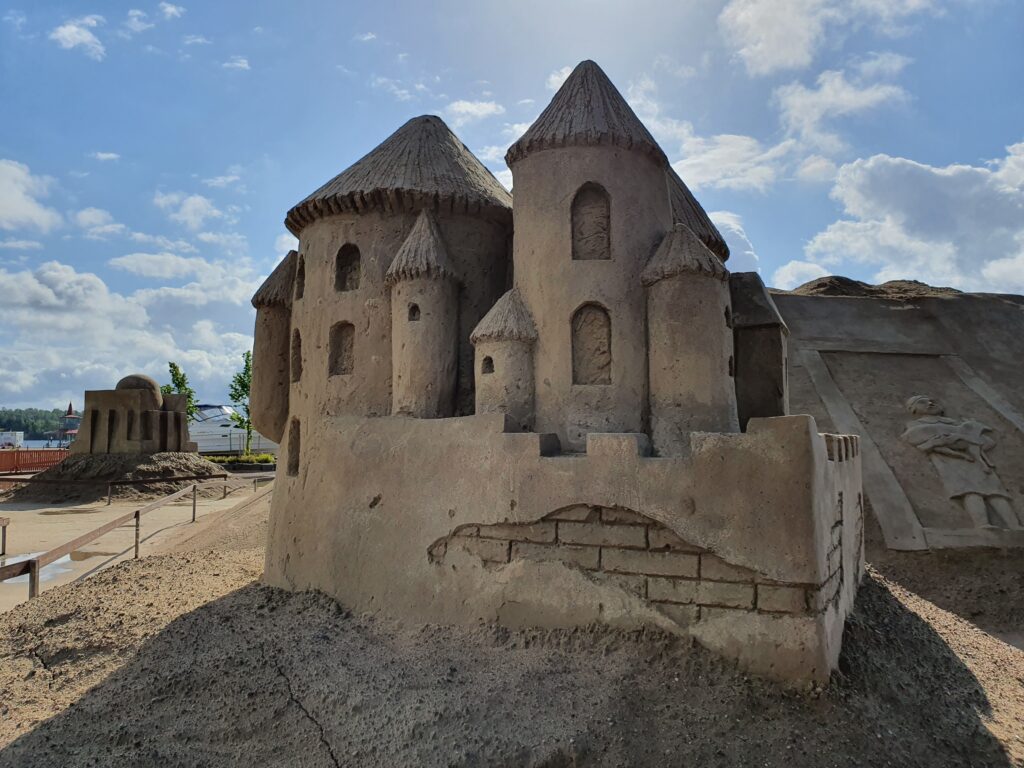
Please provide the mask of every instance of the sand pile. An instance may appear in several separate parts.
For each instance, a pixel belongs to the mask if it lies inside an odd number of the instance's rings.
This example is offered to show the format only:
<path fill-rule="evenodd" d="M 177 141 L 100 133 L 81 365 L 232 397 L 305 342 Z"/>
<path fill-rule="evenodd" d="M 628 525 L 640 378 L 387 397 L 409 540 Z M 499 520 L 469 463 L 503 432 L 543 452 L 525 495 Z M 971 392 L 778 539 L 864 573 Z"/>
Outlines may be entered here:
<path fill-rule="evenodd" d="M 60 464 L 35 475 L 35 480 L 56 482 L 37 482 L 18 487 L 0 496 L 0 502 L 11 501 L 58 503 L 70 501 L 87 502 L 105 498 L 108 492 L 108 483 L 115 480 L 153 480 L 139 485 L 114 486 L 114 498 L 126 500 L 157 498 L 184 488 L 189 481 L 167 481 L 160 478 L 180 476 L 197 476 L 204 477 L 224 474 L 224 469 L 194 453 L 165 452 L 152 454 L 72 454 Z"/>
<path fill-rule="evenodd" d="M 261 549 L 170 554 L 123 563 L 75 585 L 60 587 L 0 617 L 0 766 L 168 765 L 249 766 L 748 766 L 1008 766 L 1024 764 L 1024 654 L 871 572 L 848 628 L 840 671 L 826 690 L 796 692 L 750 677 L 683 639 L 657 633 L 619 633 L 604 629 L 564 631 L 510 631 L 492 627 L 404 629 L 349 613 L 322 594 L 284 592 L 255 584 L 262 565 Z"/>
<path fill-rule="evenodd" d="M 895 300 L 907 300 L 926 297 L 948 296 L 959 294 L 958 290 L 947 287 L 937 287 L 913 280 L 896 280 L 874 285 L 841 276 L 826 276 L 808 282 L 790 291 L 773 291 L 779 293 L 788 293 L 807 296 L 834 296 L 884 298 Z"/>

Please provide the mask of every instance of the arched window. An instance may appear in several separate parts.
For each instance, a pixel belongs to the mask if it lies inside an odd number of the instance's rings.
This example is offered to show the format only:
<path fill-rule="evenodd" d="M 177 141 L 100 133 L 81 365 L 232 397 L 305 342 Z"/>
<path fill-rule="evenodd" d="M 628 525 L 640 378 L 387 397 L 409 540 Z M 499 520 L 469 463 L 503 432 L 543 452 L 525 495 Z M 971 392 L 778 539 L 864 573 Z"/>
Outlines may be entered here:
<path fill-rule="evenodd" d="M 360 253 L 358 247 L 352 244 L 346 244 L 341 247 L 336 257 L 335 280 L 335 290 L 340 291 L 352 291 L 359 288 L 360 280 Z"/>
<path fill-rule="evenodd" d="M 329 376 L 352 374 L 354 368 L 354 326 L 347 322 L 338 322 L 331 327 L 329 341 Z"/>
<path fill-rule="evenodd" d="M 300 332 L 297 328 L 293 330 L 290 354 L 291 370 L 291 382 L 297 382 L 301 380 L 303 364 L 302 355 L 302 345 Z"/>
<path fill-rule="evenodd" d="M 490 374 L 494 372 L 494 363 L 493 358 L 489 356 L 485 356 L 482 360 L 481 365 L 481 374 Z"/>
<path fill-rule="evenodd" d="M 573 200 L 571 213 L 572 223 L 572 259 L 577 260 L 605 260 L 611 258 L 610 247 L 610 202 L 607 192 L 599 185 L 588 182 L 579 189 Z"/>
<path fill-rule="evenodd" d="M 572 316 L 572 359 L 573 383 L 581 385 L 607 385 L 611 383 L 611 326 L 609 314 L 603 307 L 597 304 L 584 304 Z"/>
<path fill-rule="evenodd" d="M 300 463 L 301 443 L 301 438 L 300 421 L 292 418 L 289 428 L 287 449 L 288 453 L 287 462 L 287 475 L 294 476 L 298 475 Z"/>
<path fill-rule="evenodd" d="M 408 308 L 408 321 L 416 321 L 420 320 L 420 309 L 418 305 L 419 304 L 411 303 Z"/>
<path fill-rule="evenodd" d="M 294 295 L 295 299 L 302 299 L 304 294 L 305 275 L 304 262 L 304 257 L 300 254 L 298 257 L 298 263 L 296 268 L 295 285 Z"/>

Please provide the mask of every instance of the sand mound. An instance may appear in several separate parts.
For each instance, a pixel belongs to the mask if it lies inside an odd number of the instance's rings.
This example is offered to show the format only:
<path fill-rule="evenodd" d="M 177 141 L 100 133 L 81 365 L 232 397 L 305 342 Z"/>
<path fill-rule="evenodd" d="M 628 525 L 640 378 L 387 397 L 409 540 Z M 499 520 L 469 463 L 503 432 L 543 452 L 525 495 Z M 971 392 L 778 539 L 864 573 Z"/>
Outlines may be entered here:
<path fill-rule="evenodd" d="M 908 300 L 918 298 L 956 295 L 962 292 L 952 288 L 931 286 L 921 282 L 912 280 L 894 280 L 877 285 L 873 285 L 841 276 L 826 276 L 808 282 L 790 291 L 773 291 L 779 293 L 787 293 L 806 296 L 834 296 L 883 298 L 895 300 Z"/>
<path fill-rule="evenodd" d="M 861 592 L 834 683 L 825 690 L 799 693 L 744 675 L 728 663 L 679 638 L 652 632 L 622 633 L 608 630 L 512 631 L 492 627 L 404 629 L 350 613 L 318 593 L 290 593 L 257 585 L 263 554 L 258 550 L 199 552 L 125 562 L 78 584 L 56 588 L 0 618 L 0 766 L 84 765 L 439 766 L 808 766 L 1007 766 L 1024 764 L 1024 654 L 871 572 Z"/>
<path fill-rule="evenodd" d="M 105 454 L 71 455 L 60 464 L 35 475 L 35 480 L 58 481 L 54 483 L 32 483 L 15 488 L 0 497 L 0 501 L 17 501 L 51 503 L 94 501 L 107 496 L 109 482 L 117 480 L 152 480 L 141 485 L 114 486 L 114 498 L 128 500 L 156 498 L 172 493 L 188 485 L 188 481 L 167 481 L 160 478 L 180 476 L 197 476 L 204 477 L 223 474 L 225 470 L 194 453 L 167 452 L 151 454 Z"/>

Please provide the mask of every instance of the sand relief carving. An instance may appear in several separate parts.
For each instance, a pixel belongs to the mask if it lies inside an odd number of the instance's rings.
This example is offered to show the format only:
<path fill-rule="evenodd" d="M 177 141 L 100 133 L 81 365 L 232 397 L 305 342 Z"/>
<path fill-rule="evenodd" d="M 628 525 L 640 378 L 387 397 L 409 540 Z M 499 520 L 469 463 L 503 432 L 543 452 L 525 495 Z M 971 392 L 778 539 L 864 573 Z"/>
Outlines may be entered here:
<path fill-rule="evenodd" d="M 943 408 L 939 402 L 927 396 L 914 395 L 905 402 L 908 412 L 917 418 L 908 424 L 901 439 L 928 455 L 938 474 L 949 499 L 961 501 L 974 526 L 980 528 L 1022 528 L 1022 521 L 1014 511 L 1009 494 L 1004 486 L 988 453 L 996 444 L 992 428 L 974 419 L 956 419 L 946 416 Z"/>

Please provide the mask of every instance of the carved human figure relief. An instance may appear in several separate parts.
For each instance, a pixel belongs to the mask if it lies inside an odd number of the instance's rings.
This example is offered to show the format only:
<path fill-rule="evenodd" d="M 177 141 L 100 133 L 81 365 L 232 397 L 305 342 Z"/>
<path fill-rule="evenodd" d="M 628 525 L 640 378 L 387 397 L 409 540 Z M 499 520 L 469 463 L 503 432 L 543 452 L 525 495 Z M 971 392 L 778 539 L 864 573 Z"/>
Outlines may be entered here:
<path fill-rule="evenodd" d="M 928 396 L 916 395 L 906 400 L 906 409 L 916 419 L 907 424 L 907 428 L 901 436 L 904 441 L 926 454 L 937 471 L 949 499 L 960 500 L 976 527 L 1000 527 L 1019 529 L 1024 526 L 1013 508 L 1010 497 L 987 453 L 996 443 L 992 428 L 978 421 L 969 419 L 964 420 L 947 417 L 941 404 Z"/>

